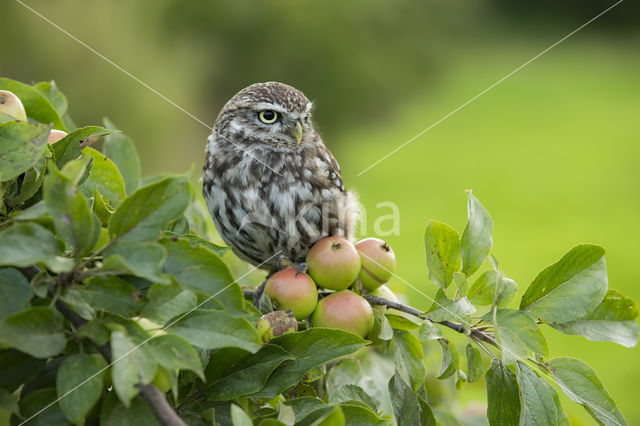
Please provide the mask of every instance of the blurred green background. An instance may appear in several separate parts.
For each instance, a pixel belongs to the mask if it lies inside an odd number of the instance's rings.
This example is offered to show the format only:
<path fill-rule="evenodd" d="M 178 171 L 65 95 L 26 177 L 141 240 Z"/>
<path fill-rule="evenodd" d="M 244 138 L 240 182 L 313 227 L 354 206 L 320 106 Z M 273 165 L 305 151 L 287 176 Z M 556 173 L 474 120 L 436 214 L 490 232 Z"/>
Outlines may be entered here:
<path fill-rule="evenodd" d="M 394 202 L 400 209 L 400 234 L 387 237 L 399 257 L 398 275 L 428 295 L 436 292 L 425 271 L 422 236 L 428 217 L 449 223 L 461 232 L 466 220 L 465 189 L 472 189 L 493 216 L 495 251 L 503 270 L 520 284 L 520 294 L 541 269 L 554 262 L 573 245 L 587 241 L 605 246 L 611 286 L 640 301 L 639 249 L 640 225 L 640 5 L 627 0 L 360 177 L 358 173 L 614 3 L 600 0 L 555 2 L 493 1 L 385 1 L 319 2 L 181 1 L 177 0 L 113 1 L 33 1 L 24 2 L 211 126 L 219 109 L 234 92 L 256 81 L 279 80 L 294 85 L 316 101 L 315 123 L 341 164 L 346 183 L 359 193 L 366 211 L 369 235 L 377 215 L 390 213 L 388 208 L 375 208 L 381 202 Z M 78 125 L 99 124 L 106 115 L 137 142 L 145 173 L 181 172 L 196 164 L 196 176 L 202 164 L 207 128 L 139 84 L 14 0 L 3 0 L 0 10 L 4 36 L 0 45 L 0 75 L 28 82 L 54 79 L 70 100 L 70 111 Z M 566 336 L 545 328 L 552 356 L 575 355 L 595 368 L 631 425 L 640 423 L 636 389 L 640 380 L 640 350 Z M 429 307 L 428 299 L 398 281 L 391 285 L 418 307 Z M 565 398 L 562 403 L 576 425 L 592 423 L 583 409 Z M 482 384 L 471 386 L 457 410 L 464 411 L 466 402 L 484 397 Z"/>

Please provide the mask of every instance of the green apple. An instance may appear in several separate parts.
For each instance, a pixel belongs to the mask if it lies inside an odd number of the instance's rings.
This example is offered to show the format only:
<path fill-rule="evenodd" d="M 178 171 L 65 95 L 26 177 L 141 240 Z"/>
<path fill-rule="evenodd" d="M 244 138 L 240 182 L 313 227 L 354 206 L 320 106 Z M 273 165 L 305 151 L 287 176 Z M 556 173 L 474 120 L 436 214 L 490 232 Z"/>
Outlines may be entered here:
<path fill-rule="evenodd" d="M 358 242 L 355 246 L 360 256 L 361 263 L 361 267 L 359 275 L 364 289 L 373 290 L 385 283 L 391 278 L 396 267 L 396 260 L 394 252 L 386 242 L 377 238 L 367 238 Z"/>
<path fill-rule="evenodd" d="M 63 131 L 54 129 L 52 129 L 48 137 L 48 142 L 49 144 L 53 144 L 63 138 L 67 136 L 67 133 Z"/>
<path fill-rule="evenodd" d="M 298 324 L 292 310 L 283 311 L 281 310 L 268 313 L 262 316 L 257 322 L 256 327 L 262 341 L 266 343 L 270 341 L 274 338 L 286 334 L 292 333 L 298 331 Z"/>
<path fill-rule="evenodd" d="M 311 325 L 317 327 L 336 328 L 356 334 L 364 338 L 371 332 L 374 324 L 374 320 L 373 311 L 369 303 L 362 297 L 348 290 L 343 290 L 329 295 L 319 301 L 316 308 L 311 317 Z"/>
<path fill-rule="evenodd" d="M 331 236 L 323 239 L 315 243 L 307 255 L 306 260 L 309 273 L 319 287 L 334 290 L 341 290 L 345 289 L 351 285 L 357 277 L 360 270 L 360 257 L 354 245 L 344 238 L 335 236 Z"/>
<path fill-rule="evenodd" d="M 296 319 L 300 320 L 306 318 L 312 313 L 316 306 L 318 297 L 316 285 L 309 275 L 299 272 L 293 268 L 290 268 L 274 273 L 267 281 L 264 291 L 271 300 L 275 308 L 281 310 L 292 310 Z"/>
<path fill-rule="evenodd" d="M 26 112 L 22 103 L 20 99 L 13 93 L 9 91 L 5 90 L 0 90 L 0 112 L 8 115 L 18 120 L 26 121 L 27 117 Z"/>

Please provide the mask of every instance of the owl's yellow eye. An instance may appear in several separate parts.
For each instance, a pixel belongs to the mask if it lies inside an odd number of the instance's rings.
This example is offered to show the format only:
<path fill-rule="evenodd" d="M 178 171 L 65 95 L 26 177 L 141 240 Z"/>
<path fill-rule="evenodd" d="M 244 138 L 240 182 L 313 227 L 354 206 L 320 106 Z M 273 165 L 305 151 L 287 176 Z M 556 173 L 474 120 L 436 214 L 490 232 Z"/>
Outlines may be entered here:
<path fill-rule="evenodd" d="M 272 110 L 266 110 L 259 112 L 259 120 L 266 124 L 272 124 L 277 120 L 278 116 L 277 112 L 276 112 Z"/>

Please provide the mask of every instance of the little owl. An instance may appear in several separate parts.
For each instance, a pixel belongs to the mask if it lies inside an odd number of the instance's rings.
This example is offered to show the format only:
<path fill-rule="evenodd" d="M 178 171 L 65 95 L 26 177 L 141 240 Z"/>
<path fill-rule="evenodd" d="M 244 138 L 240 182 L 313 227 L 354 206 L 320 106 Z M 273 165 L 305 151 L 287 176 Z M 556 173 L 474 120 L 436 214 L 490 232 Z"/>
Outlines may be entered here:
<path fill-rule="evenodd" d="M 312 103 L 298 90 L 288 85 L 276 82 L 254 84 L 240 91 L 227 102 L 220 112 L 208 142 L 203 170 L 203 192 L 209 211 L 222 238 L 240 258 L 265 269 L 275 269 L 287 264 L 303 262 L 309 249 L 318 240 L 332 234 L 352 239 L 358 212 L 357 198 L 345 189 L 338 164 L 315 130 L 311 121 Z"/>

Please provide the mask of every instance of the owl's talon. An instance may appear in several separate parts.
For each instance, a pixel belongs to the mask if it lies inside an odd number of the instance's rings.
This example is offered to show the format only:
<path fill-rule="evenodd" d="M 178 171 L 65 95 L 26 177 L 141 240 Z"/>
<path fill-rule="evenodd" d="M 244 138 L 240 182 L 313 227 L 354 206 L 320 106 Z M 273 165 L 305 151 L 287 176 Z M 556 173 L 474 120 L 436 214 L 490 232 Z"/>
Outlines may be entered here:
<path fill-rule="evenodd" d="M 296 277 L 298 274 L 305 273 L 306 275 L 308 268 L 307 263 L 303 262 L 299 264 L 296 269 Z"/>

